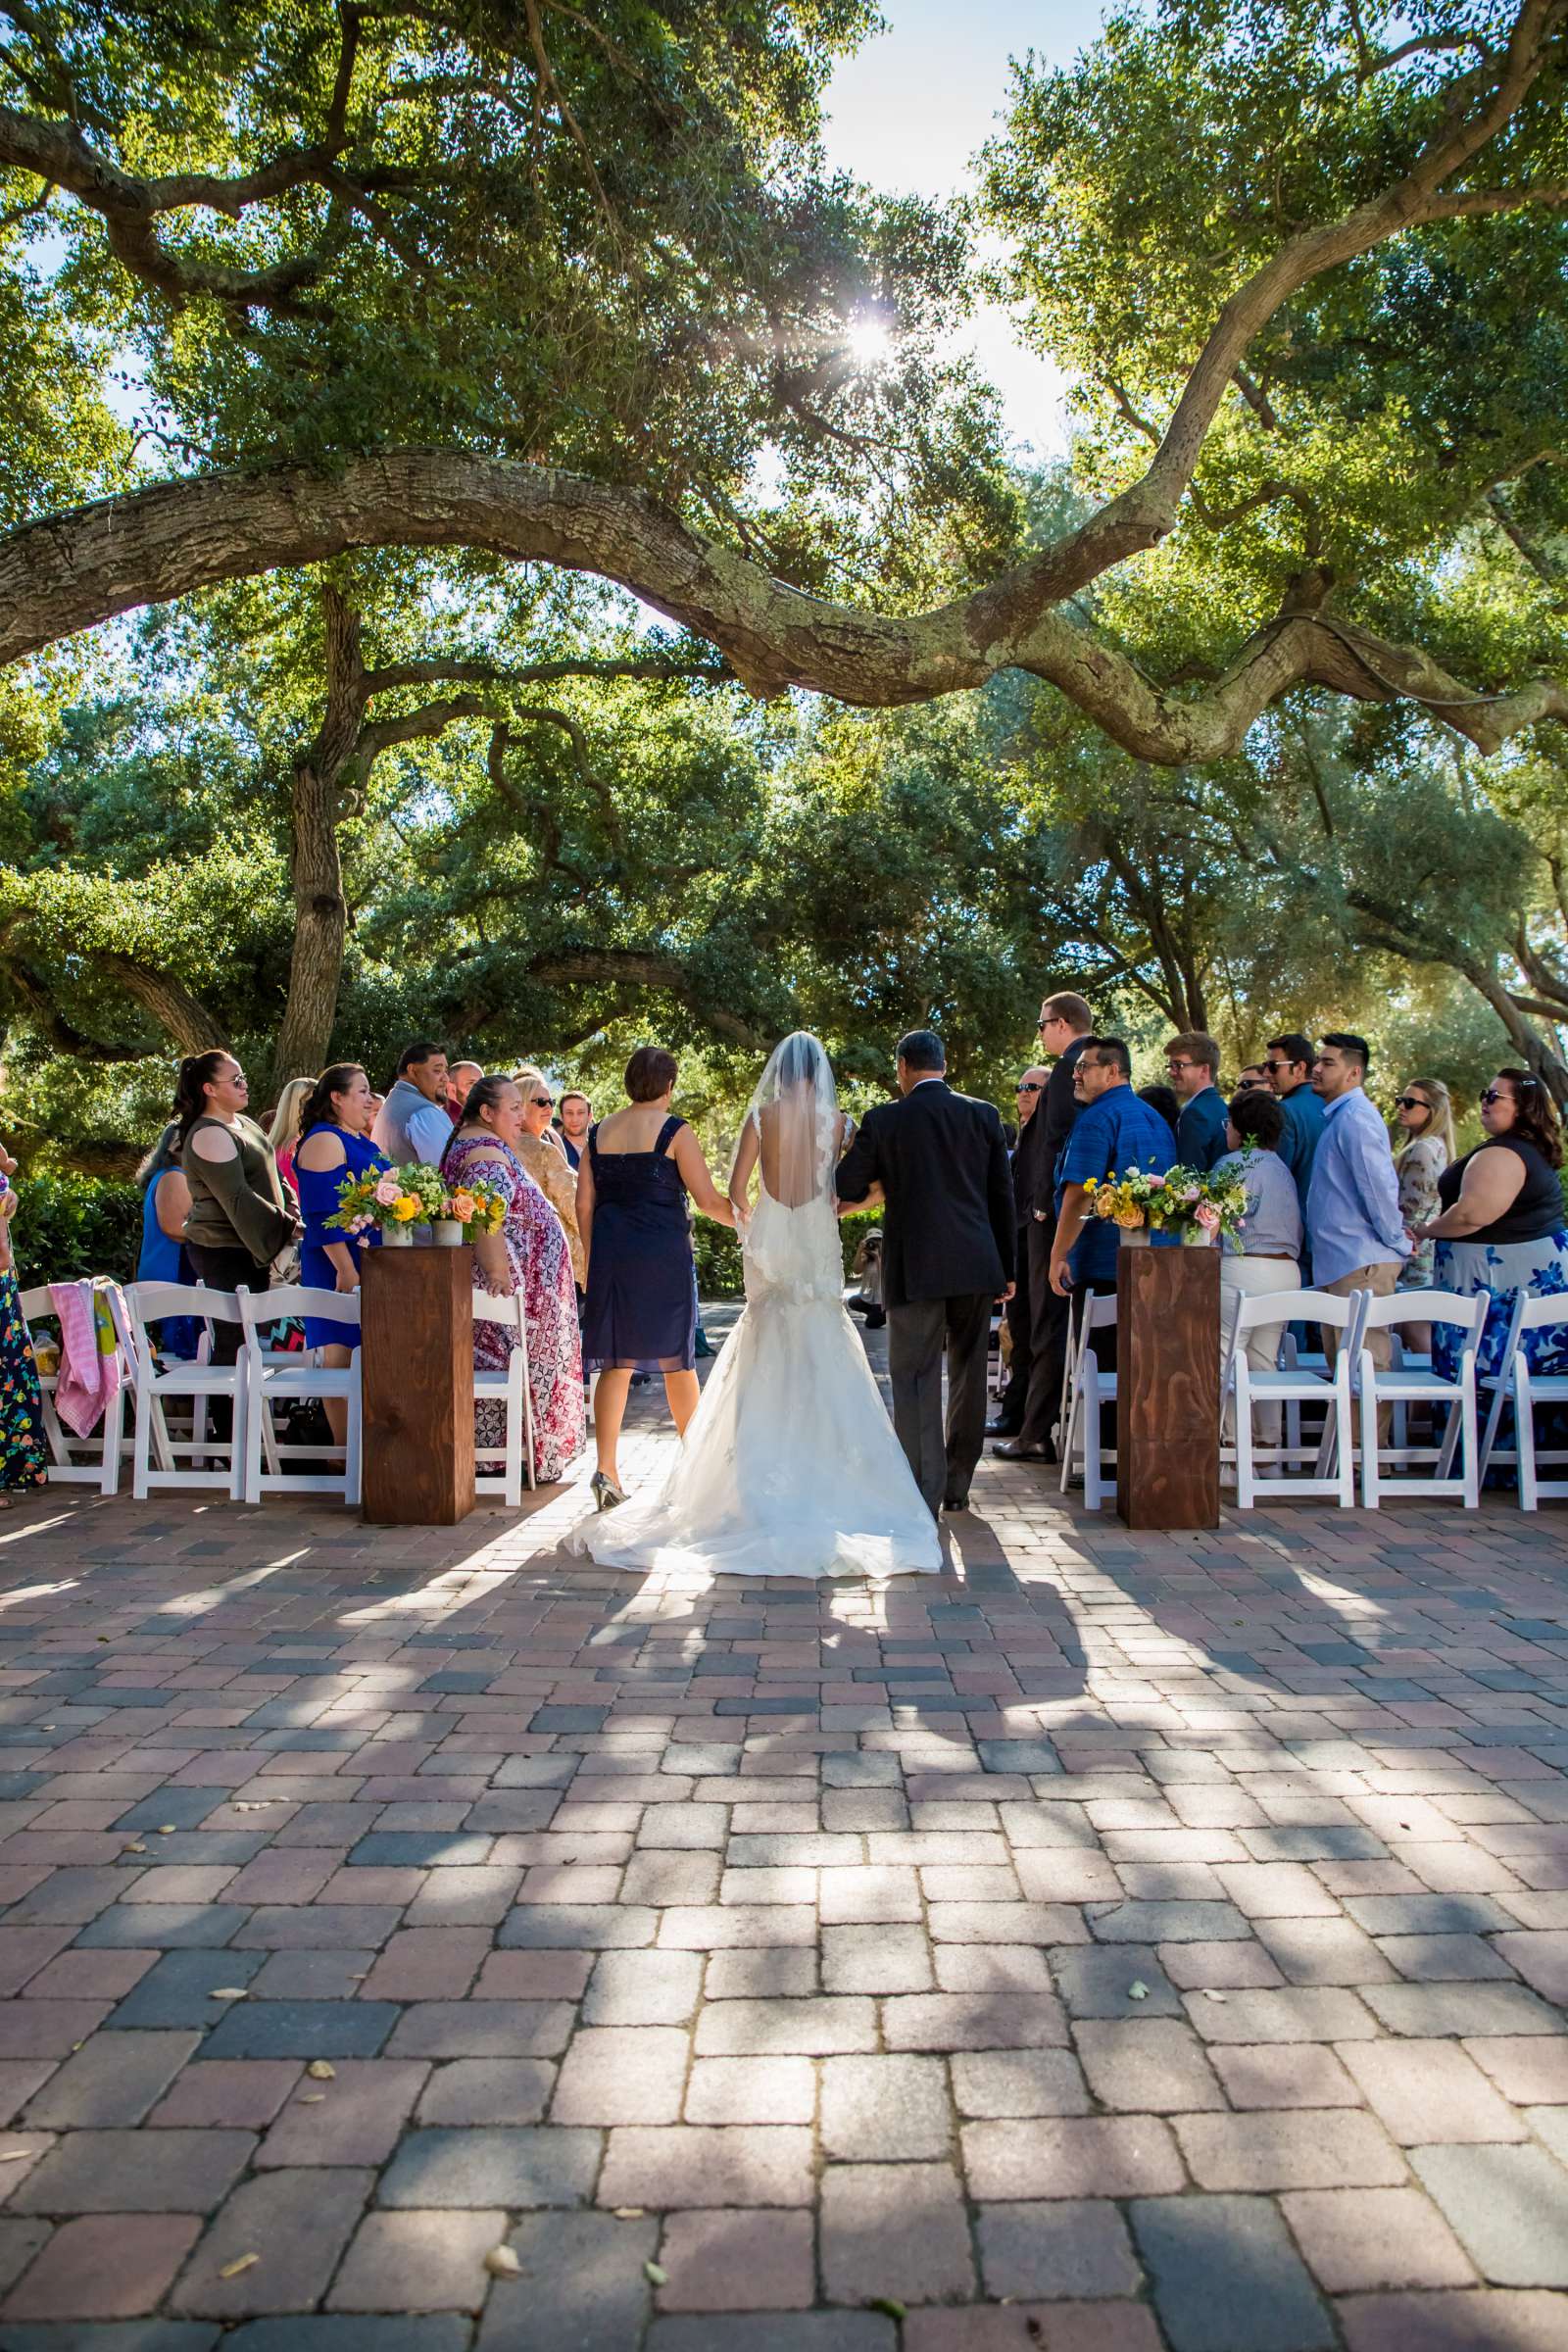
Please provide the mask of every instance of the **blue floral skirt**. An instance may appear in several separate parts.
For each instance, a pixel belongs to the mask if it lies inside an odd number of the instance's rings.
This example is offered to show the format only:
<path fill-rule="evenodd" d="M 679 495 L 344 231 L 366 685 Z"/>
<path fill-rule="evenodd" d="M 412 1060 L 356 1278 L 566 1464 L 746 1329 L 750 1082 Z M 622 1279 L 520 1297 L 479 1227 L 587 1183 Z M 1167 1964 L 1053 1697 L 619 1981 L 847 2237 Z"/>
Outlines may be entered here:
<path fill-rule="evenodd" d="M 1561 1297 L 1564 1323 L 1526 1332 L 1523 1339 L 1524 1353 L 1531 1370 L 1546 1375 L 1568 1374 L 1568 1234 L 1562 1230 L 1531 1242 L 1488 1244 L 1439 1240 L 1435 1249 L 1434 1286 L 1469 1298 L 1485 1292 L 1491 1300 L 1476 1358 L 1478 1378 L 1496 1373 L 1500 1368 L 1516 1301 L 1521 1293 L 1530 1298 Z M 1463 1336 L 1455 1326 L 1433 1326 L 1433 1369 L 1439 1376 L 1452 1380 L 1457 1375 Z"/>
<path fill-rule="evenodd" d="M 48 1451 L 43 1432 L 41 1396 L 29 1334 L 21 1309 L 19 1285 L 14 1270 L 0 1271 L 0 1491 L 27 1490 L 45 1485 Z"/>

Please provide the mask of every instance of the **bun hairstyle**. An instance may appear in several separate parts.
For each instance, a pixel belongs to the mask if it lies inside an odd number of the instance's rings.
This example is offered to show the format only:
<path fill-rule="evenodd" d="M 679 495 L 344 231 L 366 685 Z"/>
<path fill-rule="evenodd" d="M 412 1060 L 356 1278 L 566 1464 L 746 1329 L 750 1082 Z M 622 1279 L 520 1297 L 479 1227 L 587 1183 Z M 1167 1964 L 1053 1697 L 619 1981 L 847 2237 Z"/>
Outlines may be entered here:
<path fill-rule="evenodd" d="M 1513 1087 L 1516 1108 L 1512 1134 L 1537 1148 L 1552 1168 L 1560 1168 L 1564 1160 L 1562 1129 L 1554 1103 L 1544 1082 L 1525 1068 L 1504 1066 L 1495 1073 Z"/>
<path fill-rule="evenodd" d="M 342 1062 L 326 1066 L 315 1081 L 312 1090 L 301 1103 L 299 1133 L 301 1141 L 316 1125 L 336 1124 L 332 1103 L 332 1095 L 346 1092 L 354 1077 L 367 1074 L 362 1064 Z"/>
<path fill-rule="evenodd" d="M 216 1081 L 221 1066 L 233 1058 L 226 1049 L 217 1049 L 183 1058 L 179 1066 L 173 1103 L 173 1115 L 178 1127 L 178 1145 L 182 1149 L 192 1127 L 208 1110 L 205 1090 L 207 1085 Z"/>
<path fill-rule="evenodd" d="M 481 1122 L 481 1112 L 495 1109 L 508 1089 L 515 1086 L 516 1081 L 506 1072 L 482 1076 L 469 1091 L 466 1099 L 461 1124 L 453 1128 L 453 1133 L 443 1152 L 439 1171 L 444 1173 L 447 1160 L 459 1137 Z"/>

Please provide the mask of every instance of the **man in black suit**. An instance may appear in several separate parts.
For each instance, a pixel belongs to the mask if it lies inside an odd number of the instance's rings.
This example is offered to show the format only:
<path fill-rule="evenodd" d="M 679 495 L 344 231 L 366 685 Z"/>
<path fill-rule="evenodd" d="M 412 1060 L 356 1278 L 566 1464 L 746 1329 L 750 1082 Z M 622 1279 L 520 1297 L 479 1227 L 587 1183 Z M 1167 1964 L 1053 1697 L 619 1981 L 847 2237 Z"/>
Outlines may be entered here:
<path fill-rule="evenodd" d="M 1027 1267 L 1028 1233 L 1033 1221 L 1033 1205 L 1037 1187 L 1035 1157 L 1045 1133 L 1045 1121 L 1037 1116 L 1051 1077 L 1048 1067 L 1038 1064 L 1026 1069 L 1017 1086 L 1018 1138 L 1010 1156 L 1015 1206 L 1015 1289 L 1005 1310 L 1011 1350 L 1007 1383 L 987 1435 L 1015 1438 L 1022 1430 L 1032 1363 L 1032 1321 Z"/>
<path fill-rule="evenodd" d="M 1030 1127 L 1041 1130 L 1030 1162 L 1034 1195 L 1026 1201 L 1020 1186 L 1019 1215 L 1029 1215 L 1027 1268 L 1019 1273 L 1029 1287 L 1032 1352 L 1029 1387 L 1018 1435 L 997 1445 L 994 1451 L 1007 1459 L 1053 1460 L 1056 1457 L 1053 1434 L 1058 1415 L 1070 1327 L 1070 1302 L 1055 1294 L 1049 1277 L 1055 1227 L 1055 1166 L 1082 1106 L 1075 1098 L 1075 1067 L 1094 1023 L 1091 1008 L 1082 996 L 1063 991 L 1045 999 L 1037 1028 L 1044 1053 L 1054 1059 L 1049 1084 Z"/>
<path fill-rule="evenodd" d="M 1011 1293 L 1014 1256 L 1014 1206 L 1006 1145 L 995 1106 L 955 1093 L 945 1083 L 945 1048 L 933 1031 L 914 1031 L 899 1042 L 897 1066 L 901 1100 L 869 1111 L 835 1175 L 839 1199 L 857 1204 L 878 1187 L 886 1202 L 883 1271 L 896 1432 L 931 1512 L 967 1508 L 968 1489 L 984 1444 L 987 1339 L 992 1301 Z M 944 1434 L 941 1392 L 944 1348 L 949 1369 L 949 1410 Z"/>

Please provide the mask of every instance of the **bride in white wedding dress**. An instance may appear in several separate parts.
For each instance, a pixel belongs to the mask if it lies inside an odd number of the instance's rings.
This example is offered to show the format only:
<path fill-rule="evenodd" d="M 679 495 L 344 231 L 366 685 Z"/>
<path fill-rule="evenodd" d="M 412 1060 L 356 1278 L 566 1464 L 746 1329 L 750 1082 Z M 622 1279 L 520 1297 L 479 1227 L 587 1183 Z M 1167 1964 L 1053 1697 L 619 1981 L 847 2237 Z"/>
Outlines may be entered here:
<path fill-rule="evenodd" d="M 607 1566 L 757 1577 L 889 1576 L 942 1569 L 939 1534 L 894 1434 L 860 1341 L 842 1303 L 843 1273 L 833 1178 L 847 1136 L 827 1054 L 815 1037 L 798 1031 L 776 1047 L 751 1102 L 728 1183 L 743 1246 L 746 1306 L 705 1389 L 681 1446 L 660 1487 L 575 1528 L 567 1544 Z"/>

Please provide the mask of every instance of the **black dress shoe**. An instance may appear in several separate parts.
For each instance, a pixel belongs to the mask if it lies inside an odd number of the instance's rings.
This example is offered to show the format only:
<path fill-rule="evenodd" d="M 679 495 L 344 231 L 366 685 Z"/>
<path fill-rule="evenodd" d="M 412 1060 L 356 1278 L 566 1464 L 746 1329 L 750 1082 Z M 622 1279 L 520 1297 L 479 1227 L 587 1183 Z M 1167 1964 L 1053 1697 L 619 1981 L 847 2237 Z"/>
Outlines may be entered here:
<path fill-rule="evenodd" d="M 960 1512 L 967 1511 L 969 1507 L 969 1496 L 965 1494 L 949 1494 L 944 1497 L 943 1508 L 945 1512 Z"/>
<path fill-rule="evenodd" d="M 1021 1439 L 1014 1438 L 995 1446 L 993 1449 L 995 1457 L 1012 1461 L 1027 1461 L 1048 1462 L 1055 1459 L 1054 1447 L 1025 1445 Z"/>
<path fill-rule="evenodd" d="M 1005 1420 L 998 1419 L 987 1424 L 986 1431 L 987 1436 L 1001 1438 L 1015 1438 L 1020 1434 L 1021 1424 Z"/>

